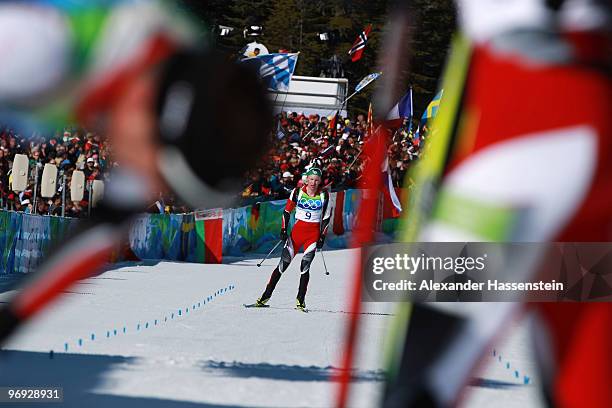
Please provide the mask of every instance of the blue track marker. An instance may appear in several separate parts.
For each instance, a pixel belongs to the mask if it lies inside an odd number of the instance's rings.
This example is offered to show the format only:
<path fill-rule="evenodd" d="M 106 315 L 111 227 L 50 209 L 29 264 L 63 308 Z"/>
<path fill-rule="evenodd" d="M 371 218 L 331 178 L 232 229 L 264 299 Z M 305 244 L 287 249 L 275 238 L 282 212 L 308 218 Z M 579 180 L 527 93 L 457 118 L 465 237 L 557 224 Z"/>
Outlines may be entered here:
<path fill-rule="evenodd" d="M 235 288 L 232 284 L 227 287 L 219 289 L 212 295 L 207 297 L 201 301 L 197 302 L 197 307 L 199 308 L 205 305 L 207 301 L 209 302 L 213 300 L 217 295 L 221 295 L 226 292 Z M 83 347 L 83 339 L 79 338 L 77 341 L 78 346 Z M 69 348 L 69 343 L 64 343 L 64 351 L 67 352 Z M 111 338 L 111 331 L 110 330 L 106 331 L 106 338 Z M 117 336 L 118 332 L 118 329 L 112 329 L 113 336 Z M 91 333 L 90 336 L 91 341 L 95 341 L 95 333 Z M 524 376 L 524 383 L 526 384 L 530 381 L 529 377 Z M 183 316 L 182 308 L 178 310 L 178 316 Z M 138 332 L 141 328 L 141 324 L 138 322 L 136 329 Z M 128 332 L 126 326 L 123 326 L 122 332 L 124 333 Z M 50 350 L 49 356 L 53 359 L 53 350 Z M 193 303 L 191 309 L 196 310 L 196 303 Z M 189 307 L 185 307 L 185 314 L 189 313 Z M 164 315 L 164 322 L 168 322 L 168 317 Z M 149 328 L 149 322 L 146 322 L 144 328 Z M 154 319 L 154 325 L 158 325 L 158 320 Z M 174 313 L 171 313 L 170 319 L 174 319 Z M 518 371 L 515 371 L 515 375 L 518 379 Z M 493 355 L 496 355 L 496 351 L 493 349 Z M 498 357 L 501 363 L 501 356 Z"/>

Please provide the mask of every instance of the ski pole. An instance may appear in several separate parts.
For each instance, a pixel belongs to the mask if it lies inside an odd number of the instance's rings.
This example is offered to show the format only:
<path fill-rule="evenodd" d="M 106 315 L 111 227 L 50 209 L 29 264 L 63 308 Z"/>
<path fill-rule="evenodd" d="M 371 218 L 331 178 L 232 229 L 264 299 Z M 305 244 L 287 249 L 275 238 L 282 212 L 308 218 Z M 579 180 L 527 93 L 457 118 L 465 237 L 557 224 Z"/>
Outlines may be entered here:
<path fill-rule="evenodd" d="M 263 262 L 271 255 L 281 242 L 283 242 L 283 240 L 280 240 L 270 251 L 261 261 L 261 262 L 256 265 L 259 267 L 260 267 Z"/>
<path fill-rule="evenodd" d="M 322 249 L 319 250 L 319 251 L 321 255 L 321 258 L 323 261 L 324 266 L 325 270 L 325 275 L 329 275 L 329 273 L 326 266 L 325 260 L 324 258 Z"/>

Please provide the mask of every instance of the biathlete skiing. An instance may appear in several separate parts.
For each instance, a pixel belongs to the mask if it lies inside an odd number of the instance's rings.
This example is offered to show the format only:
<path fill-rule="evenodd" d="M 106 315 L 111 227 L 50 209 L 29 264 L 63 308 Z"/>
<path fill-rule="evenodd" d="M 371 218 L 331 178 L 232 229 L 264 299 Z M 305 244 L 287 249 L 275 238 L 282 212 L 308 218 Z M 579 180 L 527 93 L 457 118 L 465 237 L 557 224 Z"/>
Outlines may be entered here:
<path fill-rule="evenodd" d="M 265 307 L 283 273 L 289 266 L 296 253 L 303 245 L 304 253 L 300 268 L 301 274 L 296 303 L 296 308 L 306 312 L 305 298 L 309 279 L 309 270 L 317 249 L 321 250 L 324 244 L 326 234 L 330 219 L 329 193 L 321 188 L 322 172 L 319 168 L 311 167 L 306 173 L 307 178 L 304 186 L 293 189 L 284 209 L 282 219 L 282 226 L 280 234 L 281 240 L 285 241 L 279 264 L 274 270 L 264 292 L 254 305 L 256 307 Z M 296 220 L 289 237 L 288 230 L 291 212 L 295 209 L 295 216 Z"/>

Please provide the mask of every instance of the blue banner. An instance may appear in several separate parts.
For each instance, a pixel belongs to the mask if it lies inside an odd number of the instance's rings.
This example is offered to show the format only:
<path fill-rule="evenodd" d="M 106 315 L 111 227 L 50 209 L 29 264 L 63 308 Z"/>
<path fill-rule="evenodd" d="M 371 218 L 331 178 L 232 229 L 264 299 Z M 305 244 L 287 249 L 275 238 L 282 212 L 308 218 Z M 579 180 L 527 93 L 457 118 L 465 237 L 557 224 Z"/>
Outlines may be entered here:
<path fill-rule="evenodd" d="M 71 229 L 77 225 L 78 219 L 33 215 L 15 212 L 0 211 L 0 249 L 1 253 L 0 264 L 0 274 L 19 273 L 28 273 L 34 271 L 44 257 L 53 247 L 54 243 L 61 242 Z"/>

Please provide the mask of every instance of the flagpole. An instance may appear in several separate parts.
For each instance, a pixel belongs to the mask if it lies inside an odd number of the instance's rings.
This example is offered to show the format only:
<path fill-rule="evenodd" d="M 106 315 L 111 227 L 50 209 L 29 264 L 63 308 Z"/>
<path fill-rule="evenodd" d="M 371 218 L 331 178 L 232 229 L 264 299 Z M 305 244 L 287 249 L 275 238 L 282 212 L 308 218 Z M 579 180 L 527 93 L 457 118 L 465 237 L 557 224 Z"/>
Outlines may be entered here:
<path fill-rule="evenodd" d="M 282 113 L 283 110 L 287 100 L 289 93 L 287 93 L 289 92 L 285 93 L 285 98 L 282 104 L 280 109 L 280 113 Z M 275 105 L 276 103 L 276 98 L 275 100 Z M 278 98 L 278 94 L 277 92 L 277 96 Z"/>
<path fill-rule="evenodd" d="M 285 94 L 285 98 L 282 105 L 281 106 L 281 113 L 283 110 L 289 94 L 289 88 L 288 86 L 287 91 Z M 299 57 L 300 51 L 299 51 L 295 54 L 297 55 L 296 60 L 296 62 L 294 66 L 293 71 L 291 74 L 290 76 L 289 83 L 291 82 L 291 79 L 293 75 L 293 72 L 294 72 L 297 65 L 297 58 Z M 279 92 L 278 94 L 277 92 L 277 98 L 278 96 Z M 276 104 L 276 100 L 275 98 L 275 102 Z"/>
<path fill-rule="evenodd" d="M 345 105 L 348 101 L 350 99 L 355 95 L 365 88 L 369 83 L 367 85 L 357 91 L 354 92 L 346 98 L 343 101 L 340 105 L 341 107 Z M 309 132 L 301 138 L 303 139 L 307 138 L 312 132 L 316 127 L 312 128 L 314 129 L 309 130 Z M 326 116 L 325 114 L 326 118 L 328 116 L 335 111 L 337 110 L 335 109 L 333 110 L 331 110 Z"/>
<path fill-rule="evenodd" d="M 363 150 L 359 150 L 359 152 L 353 161 L 347 168 L 347 170 L 350 170 L 357 160 L 361 154 Z M 372 133 L 376 133 L 379 130 L 382 125 L 378 125 L 378 126 L 374 132 Z"/>
<path fill-rule="evenodd" d="M 412 128 L 412 121 L 414 114 L 413 95 L 412 91 L 412 87 L 410 87 L 410 104 L 411 110 L 410 114 L 408 131 L 408 135 L 410 135 Z"/>
<path fill-rule="evenodd" d="M 308 131 L 308 133 L 301 138 L 304 139 L 305 139 L 318 127 L 316 126 L 314 127 Z M 350 97 L 355 96 L 353 95 L 357 92 L 354 92 L 351 96 L 345 99 L 340 105 L 341 106 L 342 106 L 347 102 Z M 334 110 L 332 110 L 325 115 L 325 117 L 327 117 L 332 113 L 335 111 L 339 111 L 341 109 L 336 110 L 335 108 Z"/>
<path fill-rule="evenodd" d="M 280 123 L 280 118 L 282 115 L 283 110 L 289 95 L 289 90 L 288 87 L 286 92 L 281 92 L 285 94 L 285 99 L 284 99 L 279 111 L 279 117 L 277 125 L 277 129 L 278 127 L 278 123 Z M 289 81 L 290 83 L 292 77 L 295 70 L 295 66 L 297 65 L 297 57 L 299 57 L 300 52 L 298 51 L 299 52 L 295 53 L 297 55 L 296 60 L 296 62 L 291 73 Z M 277 107 L 276 106 L 276 104 L 279 94 L 282 93 L 277 91 L 274 93 L 276 93 L 273 106 Z"/>
<path fill-rule="evenodd" d="M 361 154 L 363 150 L 360 150 L 359 152 L 351 164 L 347 167 L 346 171 L 350 170 Z"/>
<path fill-rule="evenodd" d="M 350 99 L 355 95 L 361 91 L 361 89 L 358 91 L 356 91 L 354 92 L 341 103 L 341 105 L 343 105 Z"/>
<path fill-rule="evenodd" d="M 395 139 L 398 134 L 398 133 L 402 127 L 400 126 L 399 128 L 395 130 L 394 134 L 391 140 L 394 142 L 395 142 Z"/>

